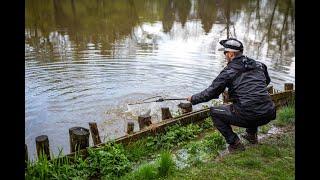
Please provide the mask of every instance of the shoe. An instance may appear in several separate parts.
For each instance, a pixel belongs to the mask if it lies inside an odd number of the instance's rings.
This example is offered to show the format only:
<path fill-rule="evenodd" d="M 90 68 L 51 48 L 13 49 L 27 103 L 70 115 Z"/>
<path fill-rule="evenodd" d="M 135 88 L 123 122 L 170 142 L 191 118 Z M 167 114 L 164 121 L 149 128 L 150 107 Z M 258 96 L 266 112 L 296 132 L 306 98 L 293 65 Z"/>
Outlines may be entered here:
<path fill-rule="evenodd" d="M 245 149 L 244 145 L 243 145 L 239 139 L 233 144 L 230 144 L 228 147 L 229 153 L 232 153 L 238 151 L 244 151 Z"/>
<path fill-rule="evenodd" d="M 252 144 L 258 144 L 258 142 L 257 133 L 253 134 L 246 133 L 246 134 L 240 136 L 245 139 Z"/>

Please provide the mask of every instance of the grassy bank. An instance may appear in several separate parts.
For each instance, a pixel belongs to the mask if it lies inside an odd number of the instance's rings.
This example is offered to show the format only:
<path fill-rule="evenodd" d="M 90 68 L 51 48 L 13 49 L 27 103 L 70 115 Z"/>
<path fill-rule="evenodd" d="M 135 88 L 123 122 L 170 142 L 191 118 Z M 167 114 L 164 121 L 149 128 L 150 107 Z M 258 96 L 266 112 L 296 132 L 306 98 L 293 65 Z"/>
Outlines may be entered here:
<path fill-rule="evenodd" d="M 255 146 L 248 146 L 246 151 L 234 154 L 227 155 L 218 161 L 215 160 L 219 151 L 226 147 L 225 142 L 221 134 L 214 129 L 211 118 L 207 118 L 202 124 L 192 124 L 185 126 L 176 125 L 168 128 L 166 132 L 153 137 L 148 137 L 125 146 L 111 142 L 107 144 L 99 150 L 93 149 L 89 151 L 89 156 L 85 159 L 78 157 L 75 158 L 75 162 L 71 163 L 69 159 L 61 159 L 59 162 L 55 161 L 49 162 L 44 158 L 40 158 L 37 162 L 28 164 L 25 179 L 88 179 L 91 177 L 102 179 L 212 179 L 213 176 L 216 179 L 294 179 L 294 130 L 294 105 L 290 105 L 278 111 L 277 116 L 277 120 L 273 121 L 267 125 L 260 127 L 260 133 L 267 133 L 273 125 L 292 129 L 280 136 L 268 138 L 260 144 Z M 186 160 L 187 166 L 182 168 L 177 166 L 177 154 L 183 149 L 188 156 Z M 244 128 L 239 128 L 235 131 L 242 132 Z"/>
<path fill-rule="evenodd" d="M 191 140 L 195 139 L 203 133 L 210 129 L 213 129 L 212 120 L 209 118 L 202 123 L 198 124 L 190 124 L 186 126 L 182 126 L 178 124 L 167 128 L 166 132 L 153 137 L 150 136 L 129 144 L 125 146 L 111 142 L 106 143 L 104 146 L 98 149 L 88 149 L 88 158 L 84 159 L 76 155 L 73 162 L 65 157 L 57 161 L 49 161 L 44 157 L 40 156 L 36 162 L 29 162 L 25 174 L 26 179 L 72 179 L 87 179 L 91 177 L 106 179 L 116 179 L 134 170 L 138 166 L 152 159 L 156 159 L 158 154 L 164 151 L 169 151 L 186 144 Z M 222 139 L 222 138 L 219 134 L 219 138 Z"/>
<path fill-rule="evenodd" d="M 292 130 L 285 134 L 269 137 L 259 145 L 246 147 L 246 151 L 228 155 L 217 161 L 212 161 L 208 163 L 202 163 L 187 169 L 177 171 L 167 179 L 212 179 L 214 176 L 214 179 L 283 179 L 295 179 L 295 169 L 294 165 L 295 161 L 294 146 L 294 131 Z"/>

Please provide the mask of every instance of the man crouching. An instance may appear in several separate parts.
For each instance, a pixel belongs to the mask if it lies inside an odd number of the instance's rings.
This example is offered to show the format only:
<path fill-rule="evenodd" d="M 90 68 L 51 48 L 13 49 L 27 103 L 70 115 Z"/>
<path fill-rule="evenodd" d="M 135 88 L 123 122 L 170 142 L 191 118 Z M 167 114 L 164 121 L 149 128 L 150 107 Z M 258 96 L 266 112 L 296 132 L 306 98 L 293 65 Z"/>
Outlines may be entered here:
<path fill-rule="evenodd" d="M 231 125 L 242 127 L 246 127 L 246 134 L 241 136 L 253 144 L 257 144 L 258 142 L 257 136 L 258 126 L 265 125 L 276 118 L 276 108 L 268 92 L 267 87 L 270 82 L 270 78 L 265 64 L 247 57 L 243 55 L 243 45 L 238 39 L 230 38 L 219 42 L 224 48 L 218 50 L 223 50 L 227 61 L 227 65 L 213 81 L 209 87 L 201 92 L 188 97 L 188 100 L 194 105 L 199 103 L 206 102 L 212 99 L 217 99 L 222 92 L 224 92 L 225 88 L 228 88 L 229 97 L 233 104 L 209 108 L 215 126 L 224 137 L 229 145 L 228 150 L 232 152 L 245 149 L 238 136 L 232 130 Z"/>

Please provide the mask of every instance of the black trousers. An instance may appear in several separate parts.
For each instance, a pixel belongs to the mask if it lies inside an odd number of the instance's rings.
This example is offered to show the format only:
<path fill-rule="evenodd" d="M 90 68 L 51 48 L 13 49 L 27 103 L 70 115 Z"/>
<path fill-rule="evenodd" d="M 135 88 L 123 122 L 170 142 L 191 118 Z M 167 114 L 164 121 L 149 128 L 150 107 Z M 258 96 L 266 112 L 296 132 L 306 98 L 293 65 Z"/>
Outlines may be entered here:
<path fill-rule="evenodd" d="M 261 126 L 266 124 L 270 122 L 271 119 L 275 119 L 275 114 L 276 112 L 271 113 L 265 117 L 260 119 L 245 119 L 233 112 L 232 107 L 233 109 L 232 104 L 230 105 L 225 105 L 221 106 L 213 107 L 210 108 L 210 112 L 212 117 L 214 126 L 219 130 L 226 140 L 227 144 L 232 144 L 239 139 L 239 138 L 236 133 L 233 132 L 231 126 L 232 125 L 246 128 L 246 132 L 251 134 L 256 133 L 257 133 L 258 129 L 258 126 Z"/>

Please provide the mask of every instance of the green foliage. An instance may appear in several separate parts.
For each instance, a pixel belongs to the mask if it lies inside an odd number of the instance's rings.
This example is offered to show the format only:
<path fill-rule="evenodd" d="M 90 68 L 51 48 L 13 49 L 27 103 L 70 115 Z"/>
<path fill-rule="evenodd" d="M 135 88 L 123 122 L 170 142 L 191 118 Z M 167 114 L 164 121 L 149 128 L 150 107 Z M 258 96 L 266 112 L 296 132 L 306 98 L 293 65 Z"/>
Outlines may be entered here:
<path fill-rule="evenodd" d="M 90 164 L 90 170 L 93 174 L 90 175 L 98 175 L 100 174 L 106 176 L 114 176 L 118 177 L 123 175 L 131 170 L 130 165 L 130 163 L 124 152 L 124 149 L 122 145 L 111 142 L 109 142 L 102 148 L 98 150 L 92 149 L 88 149 L 88 151 L 89 155 L 87 159 Z"/>
<path fill-rule="evenodd" d="M 168 128 L 168 130 L 164 135 L 160 136 L 157 137 L 158 140 L 156 145 L 159 147 L 167 148 L 171 148 L 184 141 L 190 140 L 195 138 L 197 134 L 199 134 L 202 130 L 203 129 L 198 126 L 200 125 L 190 124 L 186 126 L 181 126 L 177 124 Z"/>
<path fill-rule="evenodd" d="M 189 153 L 193 155 L 198 155 L 202 152 L 208 153 L 212 153 L 212 155 L 218 154 L 217 153 L 218 151 L 224 149 L 226 143 L 223 136 L 219 133 L 220 132 L 215 131 L 213 133 L 206 136 L 205 136 L 203 140 L 190 143 L 185 146 Z"/>
<path fill-rule="evenodd" d="M 145 180 L 149 180 L 157 178 L 158 174 L 157 173 L 157 169 L 155 165 L 151 164 L 144 164 L 146 165 L 142 165 L 138 170 L 134 177 L 136 177 L 133 179 Z"/>
<path fill-rule="evenodd" d="M 218 131 L 214 131 L 212 134 L 206 137 L 205 136 L 204 143 L 203 141 L 205 148 L 206 146 L 208 150 L 212 152 L 220 150 L 224 148 L 226 143 L 224 138 Z"/>
<path fill-rule="evenodd" d="M 195 124 L 190 124 L 186 126 L 180 126 L 179 124 L 175 124 L 174 126 L 168 127 L 166 132 L 153 137 L 148 137 L 144 139 L 138 141 L 127 146 L 126 149 L 128 151 L 130 159 L 136 159 L 141 157 L 141 155 L 146 155 L 155 151 L 163 149 L 169 149 L 174 147 L 186 141 L 193 139 L 203 130 L 199 125 Z"/>
<path fill-rule="evenodd" d="M 25 179 L 60 179 L 83 179 L 87 178 L 91 176 L 108 176 L 112 177 L 115 176 L 117 177 L 122 175 L 130 170 L 130 165 L 129 161 L 125 155 L 123 147 L 121 145 L 113 143 L 108 143 L 99 150 L 93 149 L 88 149 L 89 156 L 85 159 L 76 154 L 72 162 L 68 157 L 63 157 L 56 159 L 53 157 L 54 160 L 48 161 L 46 157 L 41 155 L 35 163 L 28 163 Z"/>
<path fill-rule="evenodd" d="M 148 138 L 141 139 L 125 146 L 125 151 L 126 155 L 130 161 L 136 161 L 140 160 L 141 157 L 144 157 L 152 153 L 155 148 L 154 145 L 155 138 L 153 137 L 146 137 Z"/>
<path fill-rule="evenodd" d="M 166 177 L 168 175 L 174 170 L 175 164 L 171 156 L 171 153 L 169 151 L 165 151 L 160 154 L 160 159 L 158 163 L 159 167 L 158 168 L 158 172 L 160 177 Z"/>
<path fill-rule="evenodd" d="M 213 124 L 212 117 L 211 116 L 207 118 L 206 118 L 202 124 L 201 125 L 202 128 L 204 129 L 208 129 L 214 127 Z"/>
<path fill-rule="evenodd" d="M 87 161 L 82 159 L 80 156 L 76 154 L 74 158 L 74 162 L 72 163 L 68 157 L 62 157 L 61 154 L 61 149 L 57 159 L 50 161 L 48 161 L 45 155 L 41 154 L 36 162 L 29 162 L 27 166 L 25 177 L 25 179 L 71 179 L 71 177 L 74 179 L 84 179 L 88 177 L 88 165 Z M 56 157 L 52 156 L 53 160 Z"/>

